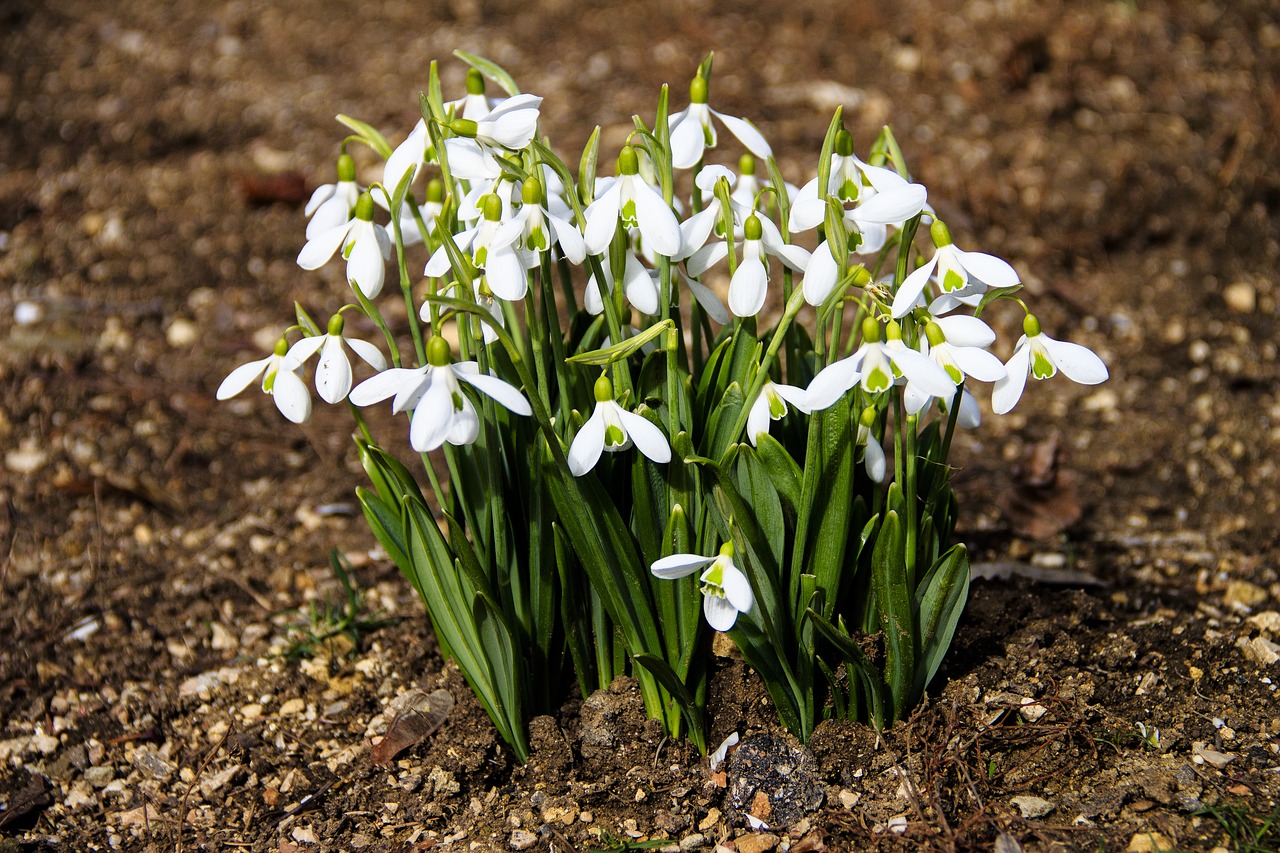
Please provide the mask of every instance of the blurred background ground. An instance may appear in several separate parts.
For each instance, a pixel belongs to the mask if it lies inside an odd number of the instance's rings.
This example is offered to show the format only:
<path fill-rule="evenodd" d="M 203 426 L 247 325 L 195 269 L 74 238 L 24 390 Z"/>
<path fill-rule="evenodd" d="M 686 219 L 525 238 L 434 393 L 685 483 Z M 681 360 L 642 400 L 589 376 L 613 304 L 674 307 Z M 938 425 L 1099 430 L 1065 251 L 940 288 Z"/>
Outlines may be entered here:
<path fill-rule="evenodd" d="M 0 6 L 0 381 L 0 850 L 70 849 L 602 849 L 643 838 L 671 838 L 687 849 L 993 849 L 1238 849 L 1276 808 L 1280 743 L 1280 579 L 1276 269 L 1280 254 L 1280 10 L 1274 2 L 766 2 L 600 3 L 542 2 L 95 2 L 11 0 Z M 696 63 L 715 49 L 714 107 L 758 122 L 793 182 L 808 180 L 831 110 L 841 105 L 860 152 L 891 121 L 913 170 L 962 247 L 1001 254 L 1021 272 L 1048 332 L 1092 346 L 1111 365 L 1112 381 L 1095 388 L 1031 386 L 1014 416 L 991 418 L 961 446 L 962 531 L 984 568 L 930 708 L 879 742 L 865 731 L 826 726 L 812 744 L 810 788 L 794 783 L 768 832 L 748 832 L 741 795 L 755 789 L 745 758 L 717 780 L 684 745 L 663 744 L 644 728 L 625 685 L 539 723 L 531 766 L 513 767 L 455 673 L 444 671 L 416 602 L 350 510 L 360 476 L 341 416 L 325 412 L 295 430 L 260 396 L 216 405 L 212 393 L 228 370 L 269 348 L 297 298 L 323 315 L 346 290 L 336 267 L 305 275 L 296 267 L 307 191 L 331 179 L 341 112 L 364 118 L 398 141 L 410 129 L 430 58 L 440 58 L 446 93 L 460 94 L 465 67 L 448 56 L 455 47 L 493 58 L 544 99 L 544 129 L 571 160 L 597 122 L 611 151 L 669 81 L 677 109 Z M 297 608 L 338 595 L 326 554 L 335 545 L 349 552 L 370 609 L 401 620 L 303 665 L 271 655 Z M 443 684 L 459 701 L 440 733 L 387 768 L 369 762 L 368 740 L 388 723 L 387 703 Z M 786 752 L 752 681 L 726 661 L 716 733 L 740 730 L 768 755 Z M 994 315 L 1007 341 L 1019 317 Z"/>

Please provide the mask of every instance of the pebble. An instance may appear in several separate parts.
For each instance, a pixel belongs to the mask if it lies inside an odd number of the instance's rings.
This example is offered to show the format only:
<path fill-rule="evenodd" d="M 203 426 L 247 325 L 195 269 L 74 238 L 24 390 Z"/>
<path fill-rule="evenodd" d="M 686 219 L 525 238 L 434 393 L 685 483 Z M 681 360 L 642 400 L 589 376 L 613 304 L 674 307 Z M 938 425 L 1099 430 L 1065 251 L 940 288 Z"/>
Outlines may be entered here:
<path fill-rule="evenodd" d="M 105 788 L 115 777 L 115 768 L 108 766 L 97 766 L 86 769 L 83 775 L 84 781 L 95 788 Z"/>
<path fill-rule="evenodd" d="M 534 833 L 527 830 L 519 829 L 512 832 L 509 843 L 511 849 L 519 851 L 527 850 L 535 846 L 538 841 L 538 836 Z"/>
<path fill-rule="evenodd" d="M 1193 743 L 1193 751 L 1192 761 L 1198 764 L 1207 763 L 1220 770 L 1235 759 L 1235 755 L 1227 754 L 1208 748 L 1205 743 L 1197 741 Z"/>
<path fill-rule="evenodd" d="M 189 348 L 199 339 L 199 328 L 192 321 L 182 318 L 177 318 L 165 330 L 166 340 L 171 347 L 177 349 Z"/>
<path fill-rule="evenodd" d="M 1280 645 L 1261 637 L 1257 637 L 1250 640 L 1242 637 L 1236 643 L 1248 660 L 1263 666 L 1270 666 L 1280 660 Z"/>
<path fill-rule="evenodd" d="M 12 472 L 18 474 L 32 474 L 44 466 L 48 457 L 45 451 L 24 442 L 23 446 L 15 450 L 8 451 L 5 455 L 5 466 Z"/>
<path fill-rule="evenodd" d="M 1132 837 L 1126 850 L 1130 853 L 1157 853 L 1157 851 L 1165 851 L 1173 849 L 1172 843 L 1156 830 L 1146 830 L 1137 833 Z"/>
<path fill-rule="evenodd" d="M 201 792 L 207 801 L 214 794 L 227 785 L 241 770 L 241 766 L 237 764 L 228 767 L 211 775 L 206 776 L 201 779 L 199 786 Z"/>
<path fill-rule="evenodd" d="M 1270 610 L 1257 613 L 1249 617 L 1246 621 L 1258 629 L 1276 634 L 1280 634 L 1280 613 Z"/>
<path fill-rule="evenodd" d="M 690 851 L 702 847 L 708 843 L 708 839 L 704 834 L 696 833 L 687 836 L 680 840 L 679 847 L 682 851 Z"/>
<path fill-rule="evenodd" d="M 221 651 L 234 650 L 239 646 L 239 640 L 226 626 L 218 622 L 211 623 L 211 634 L 210 645 L 212 649 Z"/>
<path fill-rule="evenodd" d="M 34 325 L 39 322 L 43 317 L 43 309 L 39 304 L 28 301 L 22 301 L 15 305 L 13 316 L 15 324 L 22 326 Z"/>
<path fill-rule="evenodd" d="M 304 700 L 300 698 L 292 698 L 282 703 L 279 709 L 279 715 L 284 716 L 289 716 L 301 713 L 305 710 L 306 704 Z"/>
<path fill-rule="evenodd" d="M 1257 294 L 1254 285 L 1245 281 L 1239 281 L 1231 284 L 1224 288 L 1223 297 L 1228 309 L 1233 312 L 1245 314 L 1255 312 L 1257 305 Z"/>
<path fill-rule="evenodd" d="M 765 853 L 774 849 L 778 844 L 780 836 L 770 833 L 753 833 L 740 836 L 733 841 L 739 853 Z"/>
<path fill-rule="evenodd" d="M 1233 579 L 1228 582 L 1224 595 L 1225 604 L 1238 607 L 1251 608 L 1267 600 L 1268 594 L 1265 589 L 1248 581 L 1237 579 Z"/>
<path fill-rule="evenodd" d="M 708 812 L 706 816 L 698 825 L 698 829 L 704 831 L 714 827 L 720 819 L 721 813 L 719 809 L 713 807 Z"/>
<path fill-rule="evenodd" d="M 844 789 L 838 794 L 838 798 L 843 808 L 850 810 L 856 806 L 860 799 L 859 795 L 851 791 Z"/>
<path fill-rule="evenodd" d="M 1024 819 L 1033 819 L 1046 816 L 1054 810 L 1055 806 L 1047 800 L 1033 796 L 1020 796 L 1012 798 L 1011 802 L 1019 811 Z"/>

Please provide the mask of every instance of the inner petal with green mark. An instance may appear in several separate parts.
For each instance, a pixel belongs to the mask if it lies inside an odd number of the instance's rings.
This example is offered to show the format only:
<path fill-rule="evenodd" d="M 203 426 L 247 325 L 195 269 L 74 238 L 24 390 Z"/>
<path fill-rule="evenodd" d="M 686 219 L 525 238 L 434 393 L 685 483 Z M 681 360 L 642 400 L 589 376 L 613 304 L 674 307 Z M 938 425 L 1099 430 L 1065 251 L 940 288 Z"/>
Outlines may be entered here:
<path fill-rule="evenodd" d="M 636 213 L 636 206 L 633 199 L 629 199 L 621 206 L 620 215 L 624 222 L 629 225 L 633 225 L 637 222 Z"/>
<path fill-rule="evenodd" d="M 958 272 L 953 268 L 947 268 L 943 276 L 942 285 L 944 292 L 951 292 L 962 289 L 967 283 L 965 277 Z"/>
<path fill-rule="evenodd" d="M 776 420 L 782 417 L 786 414 L 786 407 L 785 403 L 777 393 L 771 390 L 767 394 L 769 407 L 769 412 L 772 419 Z"/>
<path fill-rule="evenodd" d="M 723 587 L 724 568 L 718 558 L 700 577 L 700 583 L 702 594 L 720 598 L 724 598 L 726 594 Z"/>
<path fill-rule="evenodd" d="M 605 436 L 605 443 L 606 447 L 618 447 L 626 444 L 626 436 L 622 429 L 615 425 L 610 425 L 606 427 Z"/>
<path fill-rule="evenodd" d="M 1032 344 L 1031 367 L 1032 375 L 1037 379 L 1045 379 L 1053 377 L 1057 373 L 1057 368 L 1043 347 Z"/>

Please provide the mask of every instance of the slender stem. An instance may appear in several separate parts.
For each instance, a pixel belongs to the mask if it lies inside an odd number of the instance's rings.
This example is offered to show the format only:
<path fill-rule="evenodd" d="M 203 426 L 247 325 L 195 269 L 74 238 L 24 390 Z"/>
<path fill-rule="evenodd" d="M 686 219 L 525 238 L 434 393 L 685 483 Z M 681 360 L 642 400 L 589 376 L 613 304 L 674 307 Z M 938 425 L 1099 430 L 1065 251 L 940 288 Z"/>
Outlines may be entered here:
<path fill-rule="evenodd" d="M 730 435 L 737 437 L 745 427 L 753 403 L 768 379 L 771 365 L 785 339 L 785 334 L 791 323 L 804 305 L 803 290 L 798 290 L 793 293 L 782 318 L 776 328 L 765 353 L 748 390 L 744 395 L 743 404 Z"/>

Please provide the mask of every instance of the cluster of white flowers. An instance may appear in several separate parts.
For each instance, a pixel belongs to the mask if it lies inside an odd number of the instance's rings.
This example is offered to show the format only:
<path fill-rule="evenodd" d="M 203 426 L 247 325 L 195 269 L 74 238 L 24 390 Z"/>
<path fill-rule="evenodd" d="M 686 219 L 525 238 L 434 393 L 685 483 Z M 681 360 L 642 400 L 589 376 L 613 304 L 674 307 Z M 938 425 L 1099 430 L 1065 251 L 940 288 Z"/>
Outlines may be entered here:
<path fill-rule="evenodd" d="M 580 199 L 536 149 L 541 97 L 522 94 L 495 101 L 485 96 L 482 76 L 471 70 L 465 98 L 447 105 L 448 119 L 431 128 L 421 120 L 387 159 L 381 184 L 362 190 L 350 155 L 339 157 L 337 183 L 319 188 L 305 209 L 311 219 L 297 264 L 307 270 L 319 269 L 340 252 L 352 288 L 364 313 L 382 290 L 398 231 L 404 246 L 423 241 L 431 251 L 422 273 L 447 289 L 459 253 L 473 269 L 471 297 L 502 325 L 506 305 L 524 300 L 532 272 L 550 256 L 576 265 L 595 255 L 594 273 L 583 275 L 582 305 L 599 316 L 617 286 L 638 315 L 666 318 L 680 309 L 661 305 L 660 258 L 675 283 L 684 282 L 706 315 L 721 325 L 758 315 L 767 303 L 777 267 L 798 274 L 805 301 L 821 307 L 833 298 L 855 301 L 861 318 L 857 350 L 822 367 L 806 388 L 765 381 L 745 419 L 746 439 L 754 444 L 790 406 L 804 413 L 825 409 L 860 387 L 857 439 L 867 472 L 879 483 L 889 468 L 875 433 L 880 396 L 901 385 L 909 413 L 920 413 L 933 401 L 945 411 L 959 399 L 959 424 L 976 425 L 978 406 L 969 392 L 969 379 L 994 384 L 993 410 L 1007 413 L 1019 400 L 1028 375 L 1045 380 L 1059 370 L 1078 383 L 1095 384 L 1108 377 L 1103 361 L 1085 347 L 1051 339 L 1030 312 L 1011 358 L 1003 363 L 989 351 L 997 336 L 983 320 L 956 310 L 980 308 L 993 290 L 1014 289 L 1020 278 L 1008 263 L 986 253 L 960 251 L 928 204 L 926 187 L 856 157 L 850 133 L 838 131 L 821 187 L 816 177 L 801 187 L 772 187 L 755 176 L 755 164 L 773 156 L 767 141 L 749 122 L 710 109 L 705 78 L 693 79 L 689 107 L 668 117 L 670 168 L 696 169 L 688 205 L 664 197 L 651 149 L 638 141 L 620 148 L 615 176 L 597 178 L 590 197 Z M 519 416 L 532 413 L 524 393 L 471 361 L 453 362 L 451 347 L 436 333 L 425 341 L 423 364 L 392 368 L 374 345 L 348 337 L 339 311 L 325 330 L 293 326 L 302 336 L 290 346 L 284 336 L 272 355 L 233 370 L 216 393 L 220 400 L 237 394 L 260 377 L 282 413 L 295 423 L 307 420 L 312 405 L 301 374 L 306 361 L 319 353 L 314 383 L 323 401 L 368 406 L 393 397 L 393 412 L 411 412 L 410 443 L 420 452 L 476 441 L 481 425 L 470 392 L 479 391 Z M 667 436 L 637 400 L 638 413 L 619 404 L 607 375 L 594 384 L 594 411 L 566 442 L 569 470 L 577 477 L 592 471 L 603 453 L 635 448 L 659 464 L 673 458 Z M 658 577 L 678 577 L 712 561 L 702 578 L 708 622 L 721 629 L 751 606 L 750 590 L 726 548 L 715 559 L 677 554 L 652 565 Z M 899 281 L 875 279 L 867 271 L 892 235 L 918 216 L 931 238 L 933 255 Z M 748 149 L 737 171 L 704 160 L 717 143 L 714 116 Z M 393 231 L 373 220 L 401 185 L 411 190 Z M 700 279 L 727 259 L 730 269 L 726 307 Z M 444 199 L 455 200 L 449 240 L 437 231 Z M 355 385 L 348 347 L 376 373 Z M 414 187 L 434 163 L 451 186 L 433 178 L 415 202 Z M 794 236 L 826 224 L 812 251 L 793 242 Z M 486 322 L 483 339 L 490 344 L 498 335 Z M 431 320 L 430 304 L 422 304 L 422 319 Z"/>

